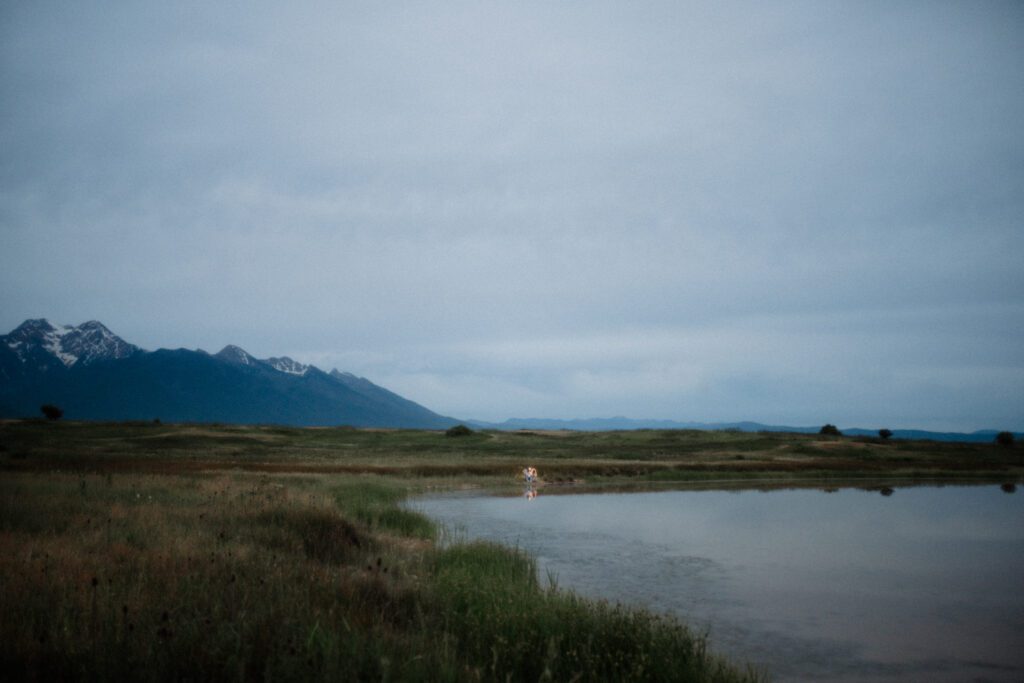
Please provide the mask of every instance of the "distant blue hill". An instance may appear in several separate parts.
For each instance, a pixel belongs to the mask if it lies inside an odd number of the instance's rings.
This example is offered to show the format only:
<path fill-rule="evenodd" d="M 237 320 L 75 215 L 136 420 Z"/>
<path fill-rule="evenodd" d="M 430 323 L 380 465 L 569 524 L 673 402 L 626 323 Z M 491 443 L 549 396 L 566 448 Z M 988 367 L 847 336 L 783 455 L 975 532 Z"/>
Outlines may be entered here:
<path fill-rule="evenodd" d="M 748 421 L 721 423 L 686 422 L 668 420 L 649 420 L 614 417 L 608 418 L 574 419 L 566 420 L 538 418 L 516 418 L 497 423 L 474 421 L 468 424 L 481 429 L 512 430 L 548 430 L 603 431 L 651 429 L 732 430 L 747 432 L 781 432 L 811 434 L 817 433 L 821 426 L 808 427 L 771 425 Z M 928 440 L 954 442 L 986 443 L 994 440 L 998 430 L 982 430 L 969 433 L 951 432 L 938 432 L 909 429 L 892 429 L 894 439 Z M 878 436 L 878 429 L 840 428 L 843 434 L 849 436 Z M 1019 440 L 1024 438 L 1024 434 L 1018 433 L 1014 436 Z"/>

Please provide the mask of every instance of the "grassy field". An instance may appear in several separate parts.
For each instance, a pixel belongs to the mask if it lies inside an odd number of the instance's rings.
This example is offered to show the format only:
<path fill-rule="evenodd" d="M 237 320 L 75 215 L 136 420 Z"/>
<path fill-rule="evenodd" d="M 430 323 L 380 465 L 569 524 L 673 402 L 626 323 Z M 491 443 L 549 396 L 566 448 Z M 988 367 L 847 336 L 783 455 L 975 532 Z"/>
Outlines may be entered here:
<path fill-rule="evenodd" d="M 0 465 L 5 471 L 62 469 L 70 471 L 203 472 L 224 470 L 273 473 L 377 474 L 392 477 L 513 481 L 526 463 L 539 467 L 547 484 L 621 478 L 689 481 L 707 477 L 730 478 L 749 476 L 917 476 L 999 477 L 1022 472 L 1022 449 L 994 445 L 836 437 L 803 434 L 681 430 L 645 430 L 618 432 L 480 432 L 452 439 L 439 432 L 411 430 L 359 430 L 348 428 L 305 428 L 223 425 L 165 425 L 149 423 L 94 423 L 13 421 L 0 424 Z"/>
<path fill-rule="evenodd" d="M 476 543 L 439 547 L 433 522 L 397 504 L 412 492 L 469 486 L 515 486 L 522 466 L 535 465 L 550 491 L 645 481 L 762 482 L 782 478 L 845 479 L 967 478 L 1016 483 L 1024 473 L 1021 448 L 774 434 L 655 431 L 599 433 L 481 433 L 453 439 L 437 432 L 190 425 L 55 423 L 0 422 L 0 666 L 9 679 L 558 680 L 757 680 L 757 673 L 709 654 L 703 639 L 672 618 L 580 598 L 539 584 L 532 559 L 512 550 Z"/>

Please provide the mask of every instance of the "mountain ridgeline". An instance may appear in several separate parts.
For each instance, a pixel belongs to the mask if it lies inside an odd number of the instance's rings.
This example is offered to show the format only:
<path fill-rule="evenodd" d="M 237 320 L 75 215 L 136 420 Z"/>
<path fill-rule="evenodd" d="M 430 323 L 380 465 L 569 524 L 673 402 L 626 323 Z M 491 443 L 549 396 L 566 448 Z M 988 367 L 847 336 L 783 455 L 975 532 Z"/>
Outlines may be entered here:
<path fill-rule="evenodd" d="M 120 338 L 95 320 L 78 326 L 55 326 L 44 319 L 26 321 L 9 334 L 0 336 L 0 417 L 38 416 L 41 404 L 59 404 L 68 419 L 115 420 L 160 420 L 174 422 L 218 422 L 312 426 L 346 425 L 376 427 L 442 429 L 457 423 L 454 419 L 439 415 L 370 381 L 335 369 L 328 373 L 285 357 L 258 359 L 232 344 L 215 354 L 187 349 L 146 351 Z"/>
<path fill-rule="evenodd" d="M 65 418 L 109 421 L 158 419 L 169 422 L 221 422 L 226 423 L 445 429 L 458 423 L 362 378 L 335 369 L 328 373 L 285 356 L 258 359 L 236 346 L 230 344 L 215 354 L 184 349 L 147 351 L 125 341 L 95 320 L 76 326 L 55 326 L 44 319 L 27 320 L 7 335 L 0 335 L 0 418 L 40 416 L 41 405 L 49 404 L 62 408 Z M 778 426 L 753 422 L 707 423 L 615 417 L 586 419 L 513 418 L 501 423 L 466 421 L 474 428 L 496 430 L 546 430 L 605 431 L 649 429 L 817 433 L 821 426 Z M 893 429 L 890 438 L 991 443 L 997 435 L 995 429 L 964 433 Z M 876 436 L 878 430 L 843 427 L 845 436 Z M 1016 433 L 1016 439 L 1024 442 L 1024 434 Z"/>

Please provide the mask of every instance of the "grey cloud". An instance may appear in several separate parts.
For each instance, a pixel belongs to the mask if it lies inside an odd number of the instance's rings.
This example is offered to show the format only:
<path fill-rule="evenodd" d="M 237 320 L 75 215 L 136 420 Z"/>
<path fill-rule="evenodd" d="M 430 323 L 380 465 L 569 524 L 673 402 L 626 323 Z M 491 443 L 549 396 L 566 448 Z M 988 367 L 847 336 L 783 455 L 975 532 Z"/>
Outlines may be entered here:
<path fill-rule="evenodd" d="M 638 417 L 768 419 L 771 410 L 794 422 L 856 419 L 1023 427 L 1024 355 L 1007 340 L 1021 337 L 1024 188 L 1024 13 L 1018 4 L 653 3 L 639 7 L 623 3 L 447 3 L 443 10 L 411 4 L 9 3 L 0 13 L 0 292 L 5 327 L 42 315 L 69 323 L 95 317 L 142 346 L 240 344 L 258 355 L 290 355 L 367 374 L 443 412 L 472 416 L 629 414 Z M 872 381 L 886 386 L 885 401 L 872 393 Z"/>

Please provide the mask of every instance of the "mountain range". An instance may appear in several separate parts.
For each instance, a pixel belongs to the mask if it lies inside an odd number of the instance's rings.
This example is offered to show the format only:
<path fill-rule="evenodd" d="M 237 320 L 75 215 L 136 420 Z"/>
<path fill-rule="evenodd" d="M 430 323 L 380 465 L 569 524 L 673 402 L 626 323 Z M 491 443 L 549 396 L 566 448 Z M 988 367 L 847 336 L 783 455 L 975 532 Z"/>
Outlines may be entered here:
<path fill-rule="evenodd" d="M 0 417 L 39 417 L 41 405 L 48 403 L 61 407 L 69 419 L 116 420 L 162 420 L 172 422 L 215 422 L 309 426 L 346 425 L 368 427 L 443 429 L 458 423 L 457 419 L 439 415 L 364 378 L 334 369 L 328 373 L 285 356 L 257 359 L 237 346 L 229 345 L 213 355 L 202 350 L 166 349 L 147 351 L 118 337 L 101 323 L 93 320 L 77 326 L 56 326 L 44 319 L 31 319 L 0 339 Z M 467 421 L 478 429 L 607 431 L 612 430 L 661 429 L 723 430 L 816 433 L 821 426 L 782 426 L 750 422 L 708 423 L 616 417 L 585 419 L 514 418 L 498 423 Z M 931 431 L 893 428 L 893 438 L 990 443 L 998 432 L 989 429 L 968 433 Z M 841 428 L 847 436 L 876 436 L 877 429 Z"/>
<path fill-rule="evenodd" d="M 8 334 L 0 336 L 0 417 L 39 416 L 40 406 L 46 402 L 61 407 L 68 419 L 121 420 L 161 420 L 173 422 L 215 422 L 308 425 L 340 425 L 439 429 L 454 425 L 458 421 L 433 412 L 366 379 L 336 369 L 326 372 L 286 357 L 259 359 L 231 344 L 215 354 L 185 349 L 147 351 L 122 339 L 95 320 L 76 326 L 54 325 L 43 318 L 26 321 Z"/>

